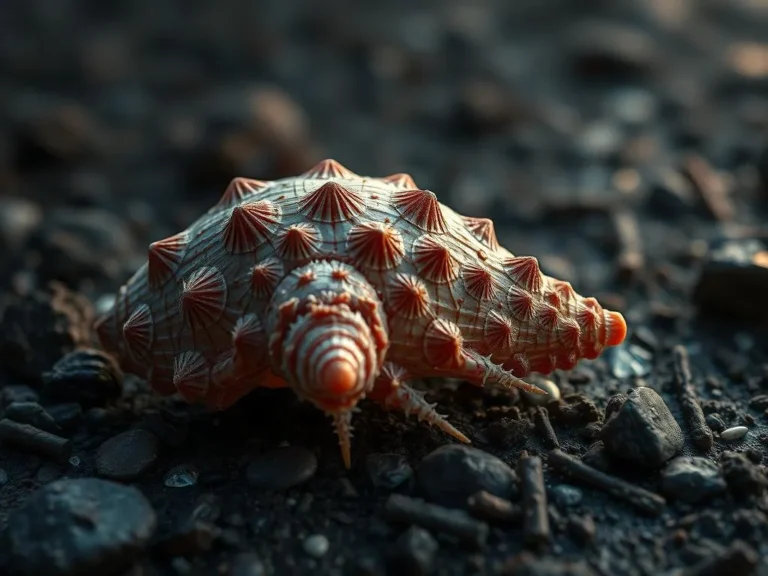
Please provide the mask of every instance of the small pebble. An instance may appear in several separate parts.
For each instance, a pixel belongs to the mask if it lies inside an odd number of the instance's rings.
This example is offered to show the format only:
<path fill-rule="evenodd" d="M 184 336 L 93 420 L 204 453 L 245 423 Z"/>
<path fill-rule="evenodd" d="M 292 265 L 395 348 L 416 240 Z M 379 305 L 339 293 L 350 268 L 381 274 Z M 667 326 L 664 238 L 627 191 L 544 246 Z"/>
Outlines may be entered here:
<path fill-rule="evenodd" d="M 683 456 L 672 459 L 662 472 L 662 490 L 665 495 L 674 498 L 690 503 L 695 503 L 712 497 L 724 492 L 726 488 L 725 480 L 716 464 L 704 457 L 694 457 Z"/>
<path fill-rule="evenodd" d="M 738 440 L 742 438 L 747 434 L 748 430 L 747 426 L 735 426 L 725 430 L 720 433 L 720 438 L 725 441 L 733 441 Z"/>
<path fill-rule="evenodd" d="M 309 555 L 315 558 L 322 558 L 328 551 L 330 546 L 327 537 L 321 534 L 308 536 L 303 542 L 303 550 Z"/>
<path fill-rule="evenodd" d="M 716 414 L 709 414 L 706 418 L 706 423 L 712 431 L 718 433 L 723 431 L 726 427 L 724 423 L 720 417 Z"/>
<path fill-rule="evenodd" d="M 560 506 L 565 508 L 579 505 L 583 498 L 583 494 L 581 490 L 572 486 L 564 484 L 561 484 L 554 487 L 552 491 L 553 500 L 559 504 Z"/>
<path fill-rule="evenodd" d="M 366 467 L 369 478 L 374 487 L 386 490 L 394 490 L 411 480 L 413 476 L 413 470 L 408 462 L 407 458 L 398 454 L 370 454 L 366 460 Z"/>
<path fill-rule="evenodd" d="M 251 552 L 243 552 L 236 555 L 233 560 L 229 572 L 230 576 L 266 576 L 267 572 L 265 567 L 259 556 Z"/>
<path fill-rule="evenodd" d="M 417 471 L 417 480 L 420 491 L 432 502 L 449 507 L 466 508 L 469 497 L 482 490 L 504 499 L 513 500 L 518 496 L 517 476 L 514 470 L 503 461 L 495 456 L 479 449 L 457 444 L 450 444 L 438 448 L 423 459 Z"/>
<path fill-rule="evenodd" d="M 286 490 L 306 482 L 315 475 L 318 463 L 315 454 L 306 448 L 295 446 L 289 446 L 270 451 L 256 456 L 247 467 L 246 475 L 249 485 L 255 488 L 270 490 Z"/>
<path fill-rule="evenodd" d="M 117 435 L 104 442 L 99 448 L 96 455 L 96 470 L 100 476 L 116 480 L 129 480 L 137 478 L 155 463 L 159 454 L 159 444 L 157 438 L 151 433 L 141 429 L 133 429 Z"/>
<path fill-rule="evenodd" d="M 164 486 L 171 488 L 182 488 L 196 485 L 199 477 L 199 471 L 192 464 L 182 464 L 170 469 L 166 474 L 164 478 Z"/>
<path fill-rule="evenodd" d="M 653 468 L 666 462 L 682 450 L 684 442 L 682 430 L 659 394 L 649 387 L 640 387 L 631 390 L 626 396 L 620 395 L 614 397 L 606 409 L 606 420 L 601 432 L 601 438 L 609 454 L 619 459 L 630 462 L 638 466 Z M 614 410 L 608 410 L 612 405 Z"/>
<path fill-rule="evenodd" d="M 387 559 L 388 571 L 393 574 L 425 575 L 431 573 L 435 556 L 439 547 L 438 543 L 428 530 L 412 524 L 398 539 Z"/>

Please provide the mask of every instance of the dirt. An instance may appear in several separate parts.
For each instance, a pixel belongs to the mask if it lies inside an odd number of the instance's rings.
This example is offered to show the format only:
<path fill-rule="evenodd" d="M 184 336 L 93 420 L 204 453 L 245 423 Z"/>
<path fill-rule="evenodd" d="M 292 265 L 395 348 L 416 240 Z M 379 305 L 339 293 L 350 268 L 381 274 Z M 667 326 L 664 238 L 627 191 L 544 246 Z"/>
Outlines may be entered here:
<path fill-rule="evenodd" d="M 768 57 L 767 10 L 758 0 L 385 2 L 86 2 L 75 4 L 31 1 L 0 5 L 0 400 L 5 422 L 0 443 L 0 526 L 5 532 L 4 575 L 34 573 L 36 556 L 63 547 L 50 574 L 391 574 L 768 574 L 768 324 Z M 225 413 L 213 414 L 153 395 L 144 381 L 121 373 L 98 353 L 90 322 L 144 260 L 148 244 L 185 227 L 216 201 L 233 176 L 270 179 L 296 175 L 323 158 L 335 158 L 358 174 L 383 175 L 404 171 L 461 214 L 493 217 L 500 243 L 516 254 L 537 256 L 543 270 L 624 314 L 630 327 L 626 345 L 551 378 L 562 398 L 541 408 L 526 397 L 444 381 L 424 382 L 429 397 L 481 452 L 465 457 L 433 452 L 453 440 L 427 426 L 369 405 L 356 417 L 351 471 L 345 471 L 328 419 L 285 390 L 259 390 Z M 654 410 L 629 392 L 642 385 L 655 390 L 670 413 Z M 438 502 L 447 475 L 474 504 Z M 589 466 L 585 476 L 565 474 L 563 459 L 556 449 Z M 127 515 L 104 495 L 121 484 L 139 491 L 115 492 L 132 504 Z M 651 449 L 663 464 L 645 468 L 627 455 Z M 92 491 L 62 479 L 109 478 Z M 49 510 L 50 524 L 32 522 L 38 510 Z M 673 434 L 655 431 L 657 416 Z"/>

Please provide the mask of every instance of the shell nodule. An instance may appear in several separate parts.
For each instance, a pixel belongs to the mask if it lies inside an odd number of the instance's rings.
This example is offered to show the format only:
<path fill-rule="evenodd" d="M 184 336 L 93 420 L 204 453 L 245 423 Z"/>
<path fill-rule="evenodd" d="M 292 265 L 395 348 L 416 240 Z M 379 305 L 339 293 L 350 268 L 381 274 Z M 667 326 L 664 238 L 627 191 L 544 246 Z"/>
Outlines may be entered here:
<path fill-rule="evenodd" d="M 298 176 L 270 182 L 234 177 L 218 202 L 185 230 L 149 245 L 147 263 L 121 288 L 112 310 L 97 321 L 97 332 L 105 349 L 117 356 L 124 370 L 146 378 L 158 395 L 174 394 L 217 410 L 229 407 L 256 387 L 287 387 L 331 416 L 345 465 L 350 465 L 352 416 L 361 400 L 376 402 L 386 409 L 411 414 L 465 443 L 470 440 L 447 422 L 408 381 L 424 377 L 449 376 L 481 386 L 492 385 L 544 393 L 522 380 L 531 373 L 573 368 L 580 360 L 597 358 L 606 347 L 619 346 L 627 336 L 627 323 L 621 313 L 603 309 L 595 298 L 581 296 L 569 283 L 543 275 L 535 256 L 514 256 L 500 246 L 491 219 L 459 215 L 440 202 L 435 192 L 419 188 L 410 176 L 401 172 L 382 177 L 359 176 L 336 161 L 327 158 Z"/>

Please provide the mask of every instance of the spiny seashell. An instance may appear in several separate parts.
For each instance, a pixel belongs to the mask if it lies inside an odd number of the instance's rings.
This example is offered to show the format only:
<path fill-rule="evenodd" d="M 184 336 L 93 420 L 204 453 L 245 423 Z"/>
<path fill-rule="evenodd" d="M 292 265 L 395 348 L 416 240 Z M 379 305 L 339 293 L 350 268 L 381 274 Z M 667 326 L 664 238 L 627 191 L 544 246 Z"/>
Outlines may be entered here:
<path fill-rule="evenodd" d="M 288 387 L 333 418 L 345 464 L 349 468 L 353 413 L 361 399 L 373 400 L 386 408 L 412 414 L 464 442 L 470 442 L 408 384 L 411 379 L 440 376 L 459 378 L 480 386 L 487 384 L 544 393 L 523 380 L 528 374 L 573 368 L 580 359 L 596 359 L 605 347 L 618 345 L 626 338 L 626 322 L 620 313 L 604 310 L 594 298 L 581 297 L 568 283 L 543 275 L 535 257 L 514 255 L 499 245 L 490 219 L 462 216 L 439 202 L 434 192 L 418 188 L 411 177 L 402 173 L 382 178 L 360 177 L 333 160 L 326 160 L 299 176 L 270 182 L 235 178 L 218 203 L 186 230 L 150 245 L 147 263 L 121 289 L 113 309 L 98 321 L 97 329 L 104 347 L 116 355 L 125 370 L 146 378 L 160 395 L 174 394 L 219 410 L 230 406 L 256 387 Z"/>

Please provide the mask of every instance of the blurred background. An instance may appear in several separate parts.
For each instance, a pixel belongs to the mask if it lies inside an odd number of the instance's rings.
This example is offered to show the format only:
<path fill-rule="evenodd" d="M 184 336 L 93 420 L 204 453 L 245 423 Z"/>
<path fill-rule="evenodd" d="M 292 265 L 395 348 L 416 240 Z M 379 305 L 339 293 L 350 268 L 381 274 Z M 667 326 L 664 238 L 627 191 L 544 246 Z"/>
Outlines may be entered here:
<path fill-rule="evenodd" d="M 724 235 L 759 237 L 765 222 L 768 106 L 768 5 L 762 0 L 561 0 L 369 1 L 325 0 L 321 2 L 224 0 L 218 2 L 154 0 L 68 2 L 31 0 L 0 3 L 0 232 L 2 285 L 17 293 L 56 279 L 95 298 L 115 290 L 145 260 L 148 243 L 186 227 L 217 199 L 233 176 L 272 179 L 295 175 L 322 158 L 333 157 L 361 175 L 410 172 L 420 186 L 435 191 L 441 201 L 468 215 L 494 217 L 501 242 L 515 253 L 537 255 L 546 272 L 573 282 L 580 292 L 602 294 L 621 311 L 636 293 L 635 314 L 642 316 L 650 305 L 680 306 L 696 278 L 691 267 L 708 253 L 707 240 Z"/>

